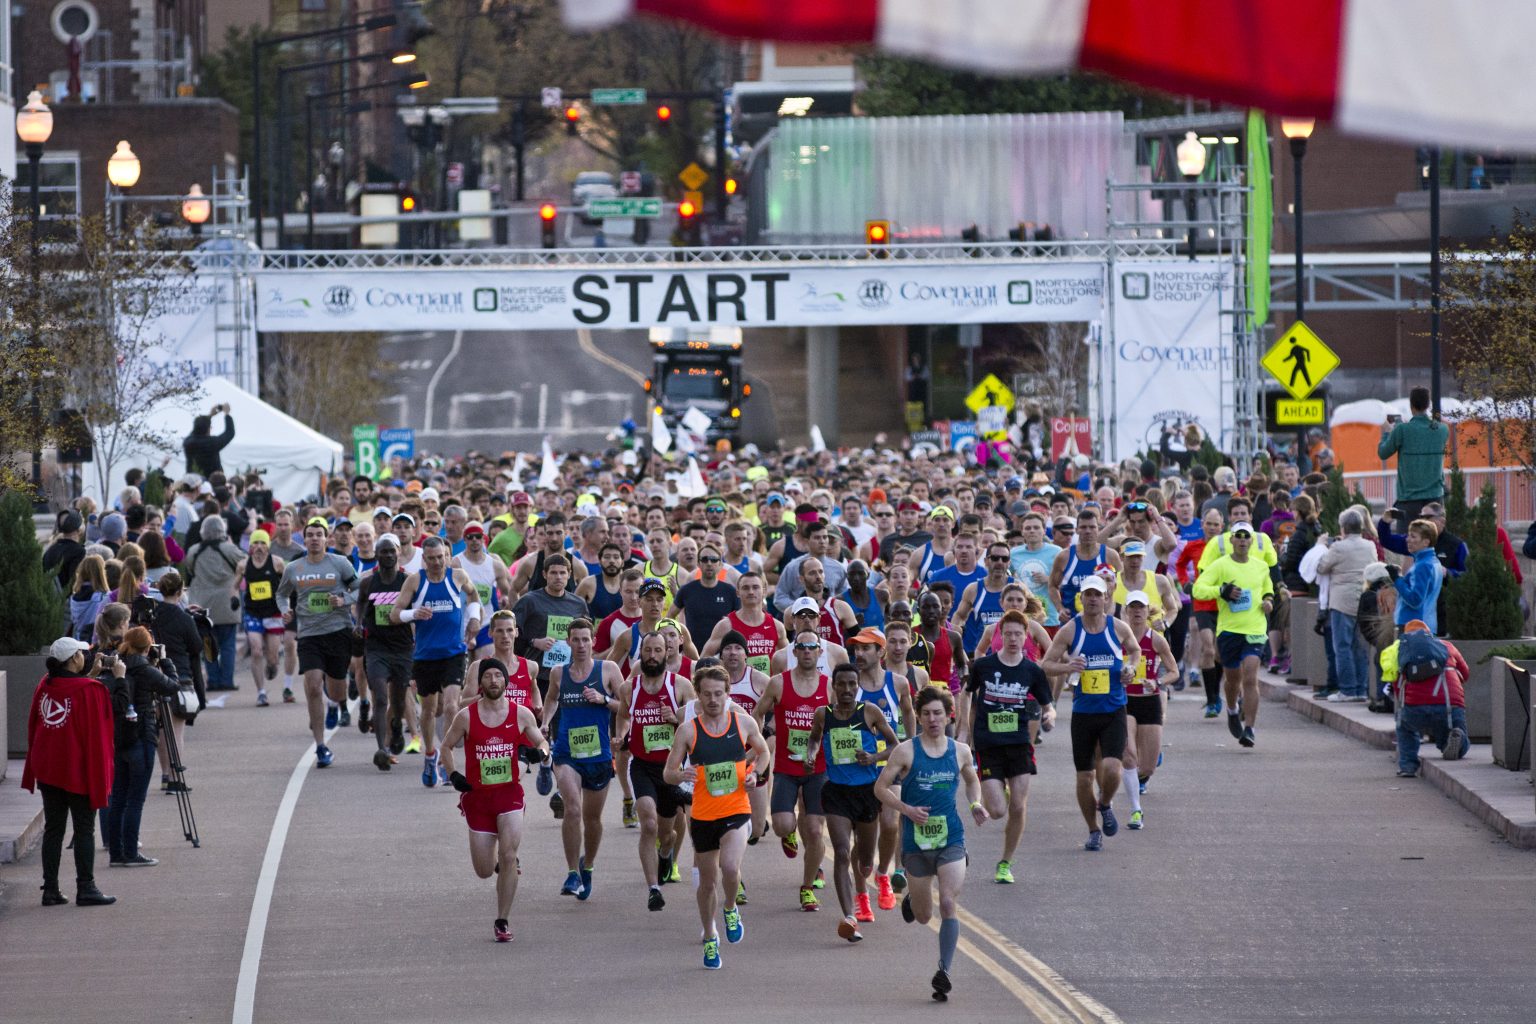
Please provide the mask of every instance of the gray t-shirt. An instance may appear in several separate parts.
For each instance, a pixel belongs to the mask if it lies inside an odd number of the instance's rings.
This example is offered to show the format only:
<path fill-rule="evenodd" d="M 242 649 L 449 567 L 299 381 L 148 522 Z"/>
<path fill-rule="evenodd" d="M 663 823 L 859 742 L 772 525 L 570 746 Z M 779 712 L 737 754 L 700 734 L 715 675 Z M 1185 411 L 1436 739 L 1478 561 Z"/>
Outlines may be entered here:
<path fill-rule="evenodd" d="M 564 643 L 570 622 L 574 619 L 589 616 L 587 603 L 570 591 L 557 598 L 542 589 L 527 592 L 515 604 L 512 610 L 517 621 L 519 634 L 515 650 L 521 656 L 532 658 L 539 663 L 538 680 L 547 681 L 550 669 L 568 662 L 570 655 L 569 646 Z M 531 646 L 533 641 L 548 637 L 559 641 L 553 650 L 542 652 Z"/>
<path fill-rule="evenodd" d="M 311 562 L 306 554 L 286 564 L 278 590 L 279 607 L 286 607 L 289 595 L 297 595 L 295 617 L 299 638 L 322 635 L 352 628 L 351 606 L 356 602 L 360 579 L 348 558 L 327 552 L 318 562 Z M 328 598 L 334 594 L 344 599 L 341 607 L 332 609 Z"/>
<path fill-rule="evenodd" d="M 282 559 L 285 564 L 293 562 L 303 557 L 306 552 L 303 545 L 292 539 L 285 544 L 273 538 L 268 545 L 271 554 Z"/>

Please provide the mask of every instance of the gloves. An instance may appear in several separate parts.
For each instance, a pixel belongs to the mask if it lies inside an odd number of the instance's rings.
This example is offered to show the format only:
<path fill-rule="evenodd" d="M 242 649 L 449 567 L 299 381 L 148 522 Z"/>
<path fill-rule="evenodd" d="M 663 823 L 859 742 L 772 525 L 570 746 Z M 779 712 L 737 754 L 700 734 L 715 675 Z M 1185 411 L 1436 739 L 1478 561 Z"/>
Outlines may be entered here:
<path fill-rule="evenodd" d="M 544 755 L 541 749 L 536 747 L 528 747 L 524 746 L 519 751 L 519 759 L 530 766 L 542 763 L 544 759 Z"/>
<path fill-rule="evenodd" d="M 1222 585 L 1219 592 L 1220 597 L 1230 604 L 1241 597 L 1241 590 L 1234 584 L 1229 582 Z"/>
<path fill-rule="evenodd" d="M 449 774 L 449 781 L 453 788 L 462 793 L 467 793 L 471 792 L 473 788 L 461 772 L 455 771 Z"/>

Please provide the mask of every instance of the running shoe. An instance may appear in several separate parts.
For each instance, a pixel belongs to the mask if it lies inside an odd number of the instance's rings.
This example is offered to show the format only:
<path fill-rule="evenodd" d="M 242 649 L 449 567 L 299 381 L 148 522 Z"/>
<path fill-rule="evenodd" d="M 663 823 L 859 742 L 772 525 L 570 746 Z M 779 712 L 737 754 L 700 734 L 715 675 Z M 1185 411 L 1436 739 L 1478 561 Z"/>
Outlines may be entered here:
<path fill-rule="evenodd" d="M 1164 755 L 1162 750 L 1160 750 L 1159 754 L 1154 766 L 1156 768 L 1161 768 L 1163 764 Z"/>
<path fill-rule="evenodd" d="M 799 839 L 797 831 L 792 831 L 786 836 L 781 838 L 781 848 L 786 858 L 793 859 L 797 857 L 799 849 Z"/>
<path fill-rule="evenodd" d="M 356 700 L 360 696 L 357 684 L 356 679 L 349 676 L 347 689 L 349 700 Z"/>
<path fill-rule="evenodd" d="M 439 761 L 438 766 L 438 776 L 439 784 L 444 785 L 449 785 L 449 774 L 444 766 Z"/>
<path fill-rule="evenodd" d="M 1118 821 L 1110 805 L 1103 805 L 1098 808 L 1102 822 L 1102 831 L 1105 838 L 1115 836 L 1119 829 Z"/>
<path fill-rule="evenodd" d="M 423 767 L 421 774 L 421 783 L 428 788 L 434 788 L 439 784 L 438 767 L 438 758 L 436 754 L 424 756 Z"/>
<path fill-rule="evenodd" d="M 1145 795 L 1147 792 L 1147 780 L 1138 780 L 1138 795 Z"/>
<path fill-rule="evenodd" d="M 328 768 L 333 762 L 333 755 L 330 749 L 324 744 L 318 744 L 316 747 L 316 765 L 320 768 Z"/>
<path fill-rule="evenodd" d="M 495 941 L 501 943 L 511 942 L 513 938 L 507 919 L 497 919 L 493 925 Z"/>
<path fill-rule="evenodd" d="M 1232 710 L 1227 713 L 1227 725 L 1230 733 L 1234 739 L 1241 739 L 1243 728 L 1240 715 L 1240 710 Z"/>
<path fill-rule="evenodd" d="M 864 923 L 872 923 L 876 919 L 870 904 L 868 893 L 855 894 L 855 920 Z"/>
<path fill-rule="evenodd" d="M 877 903 L 880 909 L 888 911 L 895 908 L 895 898 L 890 875 L 877 874 L 876 878 L 877 896 Z"/>
<path fill-rule="evenodd" d="M 748 898 L 744 880 L 738 880 L 738 888 L 735 901 L 738 906 L 748 904 Z"/>
<path fill-rule="evenodd" d="M 825 888 L 825 876 L 823 868 L 818 867 L 812 886 L 815 890 L 821 890 Z"/>
<path fill-rule="evenodd" d="M 541 796 L 548 796 L 553 790 L 553 775 L 552 768 L 547 762 L 541 764 L 537 772 L 535 786 L 537 793 Z"/>
<path fill-rule="evenodd" d="M 906 923 L 915 923 L 915 914 L 911 905 L 911 897 L 909 893 L 903 896 L 900 906 L 902 919 Z"/>
<path fill-rule="evenodd" d="M 1245 726 L 1239 740 L 1241 746 L 1248 748 L 1252 748 L 1255 744 L 1256 737 L 1255 732 L 1252 726 Z"/>
<path fill-rule="evenodd" d="M 730 907 L 725 910 L 723 915 L 727 941 L 732 944 L 740 942 L 744 936 L 744 925 L 739 910 L 734 907 Z"/>
<path fill-rule="evenodd" d="M 952 990 L 952 984 L 946 970 L 941 966 L 935 973 L 931 980 L 933 990 L 932 997 L 935 1001 L 946 1002 L 949 994 Z"/>
<path fill-rule="evenodd" d="M 681 880 L 680 868 L 677 860 L 674 857 L 671 861 L 670 872 L 667 881 L 670 883 L 679 883 Z"/>
<path fill-rule="evenodd" d="M 892 890 L 896 893 L 901 893 L 906 891 L 907 887 L 907 880 L 903 868 L 898 868 L 891 874 L 891 884 Z"/>
<path fill-rule="evenodd" d="M 413 735 L 408 743 L 403 749 L 403 753 L 418 753 L 422 751 L 421 737 Z"/>
<path fill-rule="evenodd" d="M 284 687 L 282 697 L 284 704 L 294 704 L 296 699 L 291 688 L 287 687 Z"/>
<path fill-rule="evenodd" d="M 264 688 L 260 688 L 257 693 L 256 706 L 261 707 L 268 707 L 270 704 L 267 692 Z"/>
<path fill-rule="evenodd" d="M 564 816 L 564 812 L 565 808 L 562 796 L 557 792 L 550 797 L 549 805 L 553 816 L 555 820 L 562 820 Z"/>
<path fill-rule="evenodd" d="M 1287 676 L 1291 673 L 1292 667 L 1291 654 L 1287 654 L 1280 659 L 1277 673 L 1283 676 Z"/>
<path fill-rule="evenodd" d="M 388 745 L 388 750 L 392 755 L 397 756 L 403 753 L 405 746 L 405 741 L 402 724 L 398 722 L 391 727 L 391 733 Z"/>
<path fill-rule="evenodd" d="M 1143 822 L 1144 816 L 1143 811 L 1138 809 L 1132 813 L 1127 823 L 1127 828 L 1131 830 L 1141 830 L 1143 827 Z"/>
<path fill-rule="evenodd" d="M 665 907 L 666 903 L 665 899 L 659 887 L 649 889 L 648 902 L 648 910 L 653 912 L 660 911 Z"/>
<path fill-rule="evenodd" d="M 1094 852 L 1098 852 L 1102 850 L 1103 846 L 1103 834 L 1099 831 L 1095 830 L 1090 832 L 1090 835 L 1084 846 L 1085 851 Z"/>
<path fill-rule="evenodd" d="M 1001 860 L 997 865 L 995 875 L 995 882 L 1001 884 L 1014 884 L 1014 879 L 1009 861 Z"/>
<path fill-rule="evenodd" d="M 623 801 L 622 816 L 623 827 L 628 828 L 638 828 L 638 817 L 636 813 L 634 800 L 626 797 Z"/>
<path fill-rule="evenodd" d="M 658 854 L 658 871 L 657 875 L 659 884 L 667 884 L 670 880 L 671 869 L 673 861 L 672 858 L 667 856 Z"/>
<path fill-rule="evenodd" d="M 340 713 L 340 706 L 335 704 L 331 704 L 327 707 L 324 725 L 326 730 L 331 730 L 336 728 L 338 724 L 338 717 Z"/>
<path fill-rule="evenodd" d="M 365 734 L 369 732 L 371 721 L 371 702 L 365 699 L 360 702 L 359 713 L 357 723 L 361 732 Z"/>
<path fill-rule="evenodd" d="M 840 937 L 851 943 L 862 941 L 862 935 L 858 930 L 856 921 L 852 918 L 842 918 L 837 925 L 837 932 Z"/>
<path fill-rule="evenodd" d="M 1205 705 L 1204 716 L 1207 719 L 1213 719 L 1219 717 L 1222 709 L 1220 701 Z"/>
<path fill-rule="evenodd" d="M 352 721 L 349 709 L 345 703 L 339 706 L 339 716 L 337 721 L 337 725 L 342 728 L 350 726 Z"/>
<path fill-rule="evenodd" d="M 819 902 L 812 887 L 805 886 L 800 888 L 799 893 L 799 900 L 802 912 L 816 912 L 819 908 Z"/>
<path fill-rule="evenodd" d="M 396 760 L 385 750 L 381 750 L 376 751 L 373 757 L 373 762 L 380 771 L 389 771 Z"/>
<path fill-rule="evenodd" d="M 582 885 L 580 871 L 569 871 L 567 878 L 559 891 L 560 896 L 575 896 L 580 893 Z"/>
<path fill-rule="evenodd" d="M 579 872 L 581 883 L 581 889 L 576 898 L 581 901 L 588 901 L 592 892 L 593 870 L 587 867 L 583 856 L 579 861 Z"/>
<path fill-rule="evenodd" d="M 267 663 L 265 670 L 265 678 L 270 681 L 276 678 L 277 672 L 277 666 L 275 662 L 273 663 Z"/>
<path fill-rule="evenodd" d="M 721 969 L 722 965 L 720 953 L 720 946 L 718 938 L 709 938 L 704 940 L 703 962 L 706 969 L 715 970 Z"/>

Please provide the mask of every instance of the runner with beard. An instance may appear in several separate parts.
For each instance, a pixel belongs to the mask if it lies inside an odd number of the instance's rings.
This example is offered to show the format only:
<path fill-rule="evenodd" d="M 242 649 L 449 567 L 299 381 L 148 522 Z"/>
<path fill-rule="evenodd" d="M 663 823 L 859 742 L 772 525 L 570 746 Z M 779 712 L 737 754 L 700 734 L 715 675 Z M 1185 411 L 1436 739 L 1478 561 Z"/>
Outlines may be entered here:
<path fill-rule="evenodd" d="M 905 675 L 905 664 L 900 674 L 885 667 L 882 660 L 888 640 L 877 629 L 865 628 L 849 640 L 850 652 L 858 672 L 860 691 L 857 696 L 860 701 L 874 705 L 884 715 L 896 738 L 891 745 L 913 735 L 914 725 L 911 685 Z M 895 908 L 895 893 L 888 870 L 899 836 L 899 815 L 883 807 L 880 812 L 877 839 L 885 870 L 876 872 L 877 903 L 882 910 Z M 910 634 L 910 627 L 902 623 L 893 631 L 902 636 L 904 643 Z M 876 746 L 882 754 L 888 743 L 882 738 Z"/>
<path fill-rule="evenodd" d="M 630 625 L 628 630 L 618 635 L 606 653 L 606 660 L 618 664 L 621 677 L 628 678 L 638 669 L 640 638 L 648 633 L 659 632 L 663 618 L 663 613 L 670 598 L 666 585 L 662 580 L 647 576 L 639 585 L 638 594 L 640 617 Z M 633 790 L 628 768 L 631 754 L 627 744 L 622 744 L 618 750 L 616 768 L 623 796 L 622 811 L 622 823 L 625 828 L 638 828 L 639 820 L 635 810 Z"/>
<path fill-rule="evenodd" d="M 360 584 L 356 612 L 357 629 L 363 640 L 365 678 L 375 712 L 373 726 L 377 747 L 372 761 L 380 771 L 389 771 L 405 747 L 403 719 L 407 702 L 414 649 L 413 626 L 394 623 L 390 617 L 407 577 L 399 568 L 399 543 L 393 534 L 385 533 L 373 545 L 377 566 L 364 576 Z"/>
<path fill-rule="evenodd" d="M 590 575 L 581 581 L 576 588 L 576 595 L 587 602 L 591 618 L 602 623 L 622 608 L 625 602 L 623 591 L 624 566 L 629 553 L 618 544 L 611 541 L 602 545 L 598 557 L 599 573 Z M 605 651 L 612 642 L 611 637 L 603 637 L 601 625 L 599 631 L 599 642 Z"/>

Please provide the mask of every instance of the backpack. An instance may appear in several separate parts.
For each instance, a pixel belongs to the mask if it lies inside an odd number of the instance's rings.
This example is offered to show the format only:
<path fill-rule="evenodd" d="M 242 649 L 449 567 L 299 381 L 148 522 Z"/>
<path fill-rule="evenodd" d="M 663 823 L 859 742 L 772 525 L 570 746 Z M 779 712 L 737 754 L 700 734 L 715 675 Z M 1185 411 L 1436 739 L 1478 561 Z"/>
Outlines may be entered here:
<path fill-rule="evenodd" d="M 1448 652 L 1444 644 L 1427 631 L 1419 630 L 1403 634 L 1399 641 L 1398 658 L 1400 677 L 1409 682 L 1421 682 L 1433 679 L 1445 671 L 1448 663 Z"/>

